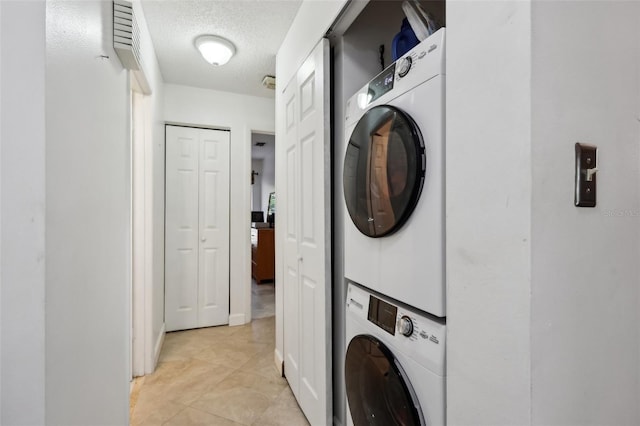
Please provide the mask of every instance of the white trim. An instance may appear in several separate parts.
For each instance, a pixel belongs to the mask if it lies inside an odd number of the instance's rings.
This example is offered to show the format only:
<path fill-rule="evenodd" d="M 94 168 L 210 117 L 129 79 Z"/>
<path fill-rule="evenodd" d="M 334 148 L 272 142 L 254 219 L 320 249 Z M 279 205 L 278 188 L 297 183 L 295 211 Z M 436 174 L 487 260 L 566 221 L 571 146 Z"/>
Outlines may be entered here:
<path fill-rule="evenodd" d="M 234 314 L 229 316 L 229 326 L 236 326 L 243 325 L 248 322 L 245 319 L 246 317 L 244 313 L 239 313 L 241 314 Z"/>
<path fill-rule="evenodd" d="M 145 338 L 147 331 L 145 318 L 147 293 L 146 282 L 147 277 L 146 268 L 147 259 L 145 255 L 145 222 L 147 218 L 145 202 L 145 132 L 144 96 L 133 87 L 132 94 L 132 169 L 131 220 L 132 224 L 131 235 L 132 239 L 131 244 L 132 255 L 131 264 L 131 280 L 132 290 L 131 294 L 132 318 L 131 342 L 132 346 L 132 377 L 145 375 Z"/>
<path fill-rule="evenodd" d="M 181 122 L 165 121 L 165 128 L 167 125 L 171 126 L 184 127 L 188 127 L 204 129 L 218 130 L 227 131 L 231 131 L 231 128 L 225 126 L 207 125 Z"/>
<path fill-rule="evenodd" d="M 274 348 L 274 362 L 277 370 L 280 375 L 280 376 L 284 377 L 284 359 L 280 351 L 276 348 L 275 350 Z"/>
<path fill-rule="evenodd" d="M 154 347 L 152 368 L 146 371 L 146 374 L 150 374 L 154 371 L 157 364 L 164 341 L 166 333 L 166 328 L 164 322 L 159 334 L 158 338 L 155 343 Z"/>
<path fill-rule="evenodd" d="M 154 371 L 157 363 L 156 342 L 154 342 L 154 283 L 159 279 L 154 273 L 154 230 L 155 224 L 158 220 L 154 215 L 154 168 L 158 166 L 154 164 L 154 126 L 152 113 L 151 96 L 146 95 L 141 98 L 143 107 L 142 111 L 144 123 L 144 144 L 143 148 L 144 186 L 143 196 L 144 208 L 144 276 L 144 340 L 145 344 L 144 351 L 145 364 L 144 366 L 145 374 L 149 374 Z M 159 340 L 164 340 L 164 323 L 163 328 Z"/>

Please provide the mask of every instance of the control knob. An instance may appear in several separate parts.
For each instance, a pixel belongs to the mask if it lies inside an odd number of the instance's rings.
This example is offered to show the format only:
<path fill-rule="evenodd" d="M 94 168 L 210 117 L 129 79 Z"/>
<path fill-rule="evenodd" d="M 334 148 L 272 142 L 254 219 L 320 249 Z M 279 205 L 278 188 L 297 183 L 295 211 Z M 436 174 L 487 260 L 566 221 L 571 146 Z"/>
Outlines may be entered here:
<path fill-rule="evenodd" d="M 412 60 L 411 56 L 407 56 L 407 57 L 401 59 L 399 63 L 398 73 L 399 77 L 403 77 L 407 75 L 411 68 L 412 64 Z"/>
<path fill-rule="evenodd" d="M 398 324 L 398 329 L 401 334 L 407 337 L 411 336 L 413 332 L 413 324 L 411 320 L 408 316 L 404 315 L 399 319 Z"/>

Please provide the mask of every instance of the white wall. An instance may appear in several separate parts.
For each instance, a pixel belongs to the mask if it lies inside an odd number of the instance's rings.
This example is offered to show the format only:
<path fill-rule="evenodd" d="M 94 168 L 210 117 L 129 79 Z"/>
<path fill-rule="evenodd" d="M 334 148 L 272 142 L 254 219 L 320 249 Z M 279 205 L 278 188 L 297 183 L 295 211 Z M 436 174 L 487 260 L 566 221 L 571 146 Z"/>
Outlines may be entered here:
<path fill-rule="evenodd" d="M 529 1 L 507 2 L 456 1 L 447 3 L 446 201 L 447 315 L 448 336 L 447 349 L 447 412 L 449 425 L 524 425 L 530 423 L 531 383 L 530 378 L 531 204 L 531 6 Z"/>
<path fill-rule="evenodd" d="M 71 425 L 102 424 L 127 424 L 128 418 L 130 255 L 130 91 L 127 71 L 122 68 L 112 48 L 112 6 L 111 2 L 54 0 L 47 2 L 46 153 L 46 423 Z"/>
<path fill-rule="evenodd" d="M 271 133 L 275 131 L 275 108 L 273 99 L 256 97 L 177 85 L 167 84 L 164 91 L 165 100 L 164 119 L 170 123 L 212 127 L 230 129 L 231 135 L 231 179 L 230 208 L 232 212 L 230 227 L 230 325 L 239 325 L 250 321 L 251 310 L 250 289 L 250 208 L 251 136 L 252 131 Z"/>
<path fill-rule="evenodd" d="M 640 86 L 640 2 L 588 2 L 533 2 L 532 15 L 532 155 L 533 173 L 531 322 L 532 368 L 532 425 L 640 425 L 639 403 L 640 399 L 639 315 L 640 249 Z M 596 144 L 599 149 L 598 198 L 596 208 L 575 208 L 574 204 L 574 142 Z"/>
<path fill-rule="evenodd" d="M 640 124 L 640 4 L 633 2 L 541 2 L 495 3 L 449 2 L 447 12 L 447 156 L 448 380 L 448 424 L 623 425 L 640 424 L 640 352 L 639 289 L 640 228 L 637 219 L 640 208 Z M 599 146 L 598 207 L 578 208 L 573 206 L 575 141 Z M 604 31 L 592 31 L 604 22 L 613 23 Z"/>
<path fill-rule="evenodd" d="M 0 423 L 8 425 L 41 425 L 45 421 L 45 242 L 45 1 L 20 2 L 3 0 L 0 4 L 0 159 L 0 212 L 2 233 L 0 241 L 0 274 L 1 288 L 0 369 L 1 373 Z"/>

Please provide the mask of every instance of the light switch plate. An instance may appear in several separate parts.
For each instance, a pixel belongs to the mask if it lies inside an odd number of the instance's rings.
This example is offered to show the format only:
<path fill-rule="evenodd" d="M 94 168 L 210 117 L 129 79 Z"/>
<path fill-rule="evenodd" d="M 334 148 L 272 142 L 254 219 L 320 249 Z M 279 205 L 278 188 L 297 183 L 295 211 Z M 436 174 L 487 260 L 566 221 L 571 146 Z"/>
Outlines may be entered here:
<path fill-rule="evenodd" d="M 596 207 L 596 192 L 597 150 L 596 146 L 580 143 L 575 143 L 575 206 L 580 207 Z"/>

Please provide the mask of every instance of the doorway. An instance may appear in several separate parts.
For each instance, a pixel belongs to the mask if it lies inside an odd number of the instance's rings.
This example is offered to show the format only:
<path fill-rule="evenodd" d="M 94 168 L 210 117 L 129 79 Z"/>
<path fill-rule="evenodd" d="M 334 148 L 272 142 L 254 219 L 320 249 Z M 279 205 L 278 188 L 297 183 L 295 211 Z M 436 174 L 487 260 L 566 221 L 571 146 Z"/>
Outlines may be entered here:
<path fill-rule="evenodd" d="M 251 184 L 250 197 L 252 217 L 251 234 L 251 319 L 259 319 L 275 316 L 275 267 L 274 222 L 273 201 L 275 193 L 275 135 L 271 133 L 251 132 Z M 271 208 L 268 207 L 271 200 Z"/>

